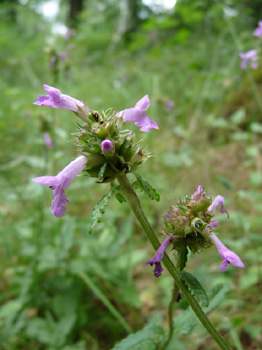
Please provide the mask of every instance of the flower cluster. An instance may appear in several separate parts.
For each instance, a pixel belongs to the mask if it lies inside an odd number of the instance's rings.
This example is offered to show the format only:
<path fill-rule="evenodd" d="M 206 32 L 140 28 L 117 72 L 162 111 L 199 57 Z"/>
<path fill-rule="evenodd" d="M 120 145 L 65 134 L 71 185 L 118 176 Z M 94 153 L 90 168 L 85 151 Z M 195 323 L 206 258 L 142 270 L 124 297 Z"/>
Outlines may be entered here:
<path fill-rule="evenodd" d="M 204 248 L 207 248 L 215 244 L 221 257 L 224 260 L 219 270 L 223 271 L 226 270 L 228 262 L 243 269 L 244 265 L 239 257 L 233 252 L 228 249 L 217 237 L 212 230 L 218 226 L 218 221 L 214 219 L 219 208 L 222 214 L 227 213 L 224 203 L 224 198 L 219 195 L 212 201 L 212 198 L 208 196 L 201 186 L 198 186 L 197 191 L 190 197 L 187 196 L 184 201 L 179 201 L 176 205 L 171 207 L 169 212 L 165 216 L 165 227 L 161 230 L 167 237 L 162 244 L 152 260 L 150 260 L 146 263 L 151 265 L 155 264 L 154 276 L 159 277 L 162 271 L 161 261 L 164 255 L 164 252 L 171 243 L 173 248 L 174 249 L 179 252 L 188 248 L 194 253 L 198 252 Z"/>
<path fill-rule="evenodd" d="M 258 68 L 259 65 L 258 60 L 258 54 L 256 49 L 253 49 L 246 52 L 240 53 L 239 55 L 242 60 L 241 64 L 241 68 L 244 69 L 246 68 L 249 62 L 251 62 L 251 68 L 254 69 Z M 257 37 L 262 37 L 262 21 L 259 21 L 258 26 L 255 30 L 254 29 L 253 35 Z"/>
<path fill-rule="evenodd" d="M 122 130 L 123 123 L 132 122 L 139 126 L 141 131 L 149 131 L 153 128 L 158 129 L 157 123 L 150 119 L 146 112 L 150 104 L 149 96 L 145 95 L 133 108 L 127 109 L 117 113 L 110 109 L 100 114 L 89 109 L 85 103 L 62 93 L 58 89 L 44 84 L 44 88 L 48 94 L 41 96 L 33 103 L 37 105 L 73 111 L 85 123 L 79 126 L 79 132 L 76 136 L 80 156 L 73 161 L 55 176 L 44 176 L 33 179 L 33 181 L 49 187 L 53 190 L 54 198 L 51 208 L 52 214 L 59 218 L 65 214 L 65 205 L 69 203 L 65 195 L 65 191 L 69 185 L 78 174 L 83 171 L 92 177 L 96 177 L 98 182 L 108 182 L 120 175 L 135 171 L 150 155 L 142 149 L 141 142 L 135 142 L 135 134 L 129 130 Z"/>

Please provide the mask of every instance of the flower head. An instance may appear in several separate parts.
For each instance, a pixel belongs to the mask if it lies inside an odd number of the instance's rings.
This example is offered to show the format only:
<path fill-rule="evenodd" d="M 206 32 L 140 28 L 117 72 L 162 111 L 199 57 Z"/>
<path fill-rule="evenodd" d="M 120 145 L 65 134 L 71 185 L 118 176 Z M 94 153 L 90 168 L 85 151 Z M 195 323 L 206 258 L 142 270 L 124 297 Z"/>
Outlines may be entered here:
<path fill-rule="evenodd" d="M 239 267 L 244 268 L 245 266 L 241 260 L 239 256 L 232 251 L 227 248 L 217 237 L 213 232 L 210 235 L 210 237 L 213 242 L 216 246 L 220 255 L 223 260 L 223 262 L 220 268 L 220 271 L 225 271 L 227 268 L 228 263 L 229 263 L 237 267 Z"/>
<path fill-rule="evenodd" d="M 135 125 L 140 127 L 140 131 L 144 131 L 146 132 L 151 130 L 152 128 L 159 129 L 158 124 L 151 119 L 149 117 L 146 112 L 148 108 L 150 105 L 150 101 L 148 95 L 145 95 L 143 98 L 136 103 L 135 107 L 129 109 L 125 109 L 118 114 L 123 117 L 123 121 L 126 122 L 135 122 Z"/>
<path fill-rule="evenodd" d="M 254 49 L 244 53 L 240 53 L 239 55 L 242 60 L 241 67 L 243 69 L 245 69 L 249 61 L 251 61 L 251 68 L 256 69 L 258 67 L 259 63 L 257 61 L 257 50 L 254 50 Z"/>
<path fill-rule="evenodd" d="M 259 21 L 258 23 L 258 27 L 254 30 L 253 35 L 257 37 L 262 37 L 262 21 Z"/>
<path fill-rule="evenodd" d="M 65 205 L 69 203 L 68 199 L 66 198 L 65 191 L 70 184 L 74 179 L 84 168 L 87 162 L 87 158 L 84 156 L 80 156 L 77 158 L 68 165 L 60 172 L 55 176 L 46 176 L 38 177 L 31 180 L 35 182 L 39 183 L 45 186 L 47 186 L 53 190 L 54 200 L 52 201 L 51 210 L 52 214 L 57 217 L 60 218 L 65 215 L 65 209 L 66 211 Z"/>
<path fill-rule="evenodd" d="M 33 103 L 41 106 L 45 106 L 58 109 L 69 110 L 76 113 L 83 121 L 87 121 L 88 120 L 86 116 L 90 111 L 89 110 L 85 105 L 84 103 L 74 98 L 64 94 L 62 94 L 60 90 L 45 84 L 43 86 L 46 91 L 49 95 L 42 95 Z"/>
<path fill-rule="evenodd" d="M 164 271 L 161 265 L 161 262 L 163 258 L 165 251 L 169 245 L 173 240 L 174 239 L 174 235 L 169 235 L 160 246 L 153 258 L 153 259 L 150 260 L 146 262 L 146 265 L 150 264 L 151 266 L 155 263 L 155 267 L 153 271 L 155 277 L 160 277 L 162 272 Z"/>

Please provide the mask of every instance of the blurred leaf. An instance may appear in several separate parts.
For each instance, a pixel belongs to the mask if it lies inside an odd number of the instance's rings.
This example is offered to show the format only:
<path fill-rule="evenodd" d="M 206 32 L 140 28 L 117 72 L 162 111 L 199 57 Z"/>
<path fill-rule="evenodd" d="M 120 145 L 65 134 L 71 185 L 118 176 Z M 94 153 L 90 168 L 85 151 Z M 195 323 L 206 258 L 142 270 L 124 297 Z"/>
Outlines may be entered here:
<path fill-rule="evenodd" d="M 124 318 L 116 308 L 102 291 L 93 281 L 88 275 L 82 272 L 81 272 L 79 273 L 78 274 L 81 279 L 82 279 L 95 295 L 98 299 L 100 299 L 103 303 L 108 309 L 111 314 L 116 318 L 125 330 L 129 333 L 133 332 L 132 331 L 130 327 Z"/>
<path fill-rule="evenodd" d="M 262 325 L 260 326 L 254 324 L 250 325 L 252 324 L 249 325 L 245 325 L 244 327 L 246 331 L 251 337 L 251 338 L 255 339 L 259 339 L 261 337 L 262 331 Z"/>
<path fill-rule="evenodd" d="M 262 174 L 259 172 L 253 172 L 250 176 L 250 182 L 253 186 L 254 185 L 258 186 L 262 184 Z"/>
<path fill-rule="evenodd" d="M 216 175 L 216 180 L 225 186 L 225 188 L 229 189 L 230 190 L 234 189 L 233 188 L 233 185 L 231 181 L 227 178 L 224 176 L 218 175 L 217 177 Z"/>
<path fill-rule="evenodd" d="M 242 123 L 245 119 L 246 115 L 246 113 L 244 109 L 239 109 L 230 116 L 230 120 L 233 124 L 238 125 Z"/>
<path fill-rule="evenodd" d="M 141 330 L 135 333 L 130 335 L 112 348 L 112 350 L 154 350 L 156 349 L 156 345 L 160 343 L 164 334 L 164 332 L 162 328 L 157 324 L 148 324 Z"/>
<path fill-rule="evenodd" d="M 251 131 L 255 133 L 262 133 L 262 125 L 261 123 L 253 122 L 252 122 L 250 126 Z"/>
<path fill-rule="evenodd" d="M 179 153 L 181 154 L 165 153 L 162 157 L 162 163 L 171 168 L 175 168 L 190 167 L 193 165 L 193 162 L 190 156 L 190 153 L 192 153 L 188 150 L 184 150 L 186 151 Z"/>
<path fill-rule="evenodd" d="M 15 314 L 22 308 L 23 304 L 24 303 L 20 300 L 11 300 L 3 305 L 0 309 L 0 318 L 4 318 L 11 315 Z"/>
<path fill-rule="evenodd" d="M 181 273 L 181 277 L 182 281 L 186 284 L 188 288 L 191 293 L 199 303 L 202 306 L 208 307 L 209 303 L 208 297 L 205 291 L 196 277 L 195 277 L 191 274 L 185 271 L 182 271 Z"/>

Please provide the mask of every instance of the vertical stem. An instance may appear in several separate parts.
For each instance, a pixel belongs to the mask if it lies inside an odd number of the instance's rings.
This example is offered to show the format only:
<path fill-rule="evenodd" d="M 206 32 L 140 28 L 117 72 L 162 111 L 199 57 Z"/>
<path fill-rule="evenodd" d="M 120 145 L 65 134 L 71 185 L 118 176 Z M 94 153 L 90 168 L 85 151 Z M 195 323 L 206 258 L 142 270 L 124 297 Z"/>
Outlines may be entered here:
<path fill-rule="evenodd" d="M 181 277 L 179 272 L 174 265 L 167 254 L 165 253 L 163 258 L 163 262 L 169 272 L 173 278 L 177 286 L 182 292 L 186 298 L 196 315 L 200 321 L 222 350 L 232 350 L 231 348 L 217 331 L 211 322 L 207 317 L 200 306 L 191 294 L 184 283 L 182 282 Z M 117 177 L 119 182 L 122 186 L 122 190 L 128 203 L 151 243 L 154 249 L 156 250 L 160 247 L 160 242 L 155 234 L 144 213 L 139 200 L 128 179 L 125 175 Z"/>
<path fill-rule="evenodd" d="M 174 288 L 172 292 L 172 297 L 169 303 L 168 310 L 168 315 L 169 329 L 169 333 L 167 342 L 165 345 L 166 348 L 168 344 L 169 344 L 173 336 L 174 330 L 174 326 L 173 315 L 174 305 L 177 301 L 177 300 L 179 293 L 179 289 L 176 283 L 174 281 Z"/>

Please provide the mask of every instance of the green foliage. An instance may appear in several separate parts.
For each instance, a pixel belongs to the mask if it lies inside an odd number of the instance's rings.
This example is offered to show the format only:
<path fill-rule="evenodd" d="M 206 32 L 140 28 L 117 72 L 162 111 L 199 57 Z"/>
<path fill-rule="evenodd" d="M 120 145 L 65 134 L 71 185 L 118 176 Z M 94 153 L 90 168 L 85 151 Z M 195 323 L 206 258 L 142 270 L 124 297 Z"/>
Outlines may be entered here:
<path fill-rule="evenodd" d="M 109 201 L 112 196 L 121 189 L 121 186 L 112 185 L 110 189 L 107 193 L 107 194 L 102 197 L 95 206 L 93 210 L 92 215 L 91 226 L 89 230 L 89 234 L 92 234 L 95 226 L 99 223 L 101 222 L 102 217 L 105 212 L 105 208 L 109 205 Z"/>
<path fill-rule="evenodd" d="M 119 344 L 115 345 L 112 350 L 155 350 L 157 349 L 157 345 L 160 344 L 164 334 L 162 327 L 152 322 L 148 324 L 147 324 L 143 329 L 135 333 L 130 335 L 126 338 L 122 340 Z"/>
<path fill-rule="evenodd" d="M 160 196 L 157 192 L 147 181 L 143 180 L 143 179 L 139 174 L 135 173 L 135 175 L 137 179 L 137 181 L 132 184 L 134 188 L 138 188 L 142 191 L 152 200 L 160 201 Z"/>
<path fill-rule="evenodd" d="M 189 250 L 188 252 L 188 249 L 186 245 L 179 253 L 178 256 L 178 261 L 179 271 L 182 271 L 185 267 L 187 262 Z"/>
<path fill-rule="evenodd" d="M 196 277 L 195 277 L 191 274 L 185 271 L 182 271 L 181 274 L 182 281 L 185 283 L 191 293 L 199 303 L 202 307 L 203 306 L 207 307 L 209 304 L 208 296 L 207 296 L 206 292 L 203 288 L 199 281 L 198 281 Z"/>
<path fill-rule="evenodd" d="M 50 214 L 51 190 L 31 182 L 32 177 L 56 174 L 77 155 L 72 149 L 71 133 L 76 131 L 74 115 L 69 112 L 33 106 L 32 102 L 43 93 L 42 84 L 54 85 L 64 93 L 86 101 L 89 108 L 100 111 L 109 106 L 119 111 L 133 106 L 147 92 L 152 102 L 147 114 L 159 124 L 160 130 L 142 134 L 134 124 L 127 124 L 148 146 L 153 155 L 143 169 L 143 175 L 153 186 L 137 178 L 135 186 L 150 198 L 160 200 L 155 188 L 161 193 L 161 201 L 152 209 L 152 201 L 142 200 L 154 228 L 162 227 L 162 215 L 186 193 L 191 193 L 200 184 L 211 193 L 224 195 L 231 220 L 220 218 L 220 238 L 240 256 L 247 268 L 238 270 L 231 266 L 223 274 L 219 270 L 220 258 L 213 246 L 190 258 L 188 263 L 207 288 L 211 303 L 205 309 L 235 348 L 261 348 L 261 215 L 262 211 L 261 170 L 261 113 L 259 97 L 261 93 L 261 70 L 240 70 L 239 52 L 255 48 L 259 42 L 252 34 L 261 13 L 261 2 L 189 0 L 178 1 L 175 9 L 160 13 L 140 4 L 139 26 L 127 38 L 124 32 L 129 21 L 124 2 L 111 1 L 97 2 L 87 1 L 85 10 L 79 17 L 77 34 L 68 40 L 50 30 L 54 22 L 45 20 L 38 12 L 42 0 L 14 1 L 15 17 L 10 10 L 8 0 L 0 3 L 0 71 L 1 75 L 0 118 L 1 145 L 0 164 L 0 215 L 1 223 L 0 246 L 1 279 L 0 290 L 0 348 L 4 350 L 107 350 L 127 336 L 127 331 L 116 316 L 116 310 L 134 332 L 134 344 L 144 350 L 157 348 L 153 342 L 155 330 L 158 343 L 164 335 L 158 323 L 140 331 L 153 312 L 165 315 L 172 285 L 166 272 L 156 281 L 145 267 L 146 252 L 149 248 L 138 225 L 133 220 L 127 207 L 109 199 L 114 195 L 121 203 L 126 201 L 119 191 L 111 190 L 95 209 L 92 220 L 91 213 L 99 198 L 105 195 L 107 185 L 97 184 L 85 176 L 78 177 L 67 190 L 69 201 L 66 216 L 58 220 Z M 216 350 L 183 298 L 177 305 L 173 343 L 168 348 L 181 350 L 194 348 Z M 48 123 L 55 148 L 47 151 L 43 137 L 43 118 Z M 60 1 L 58 21 L 64 23 L 69 2 Z M 58 60 L 54 70 L 50 64 L 51 56 L 66 53 L 65 61 Z M 165 110 L 168 99 L 176 104 L 171 111 Z M 81 277 L 85 273 L 91 281 L 88 285 Z M 96 235 L 85 235 L 90 226 Z M 180 262 L 180 269 L 185 268 L 185 256 Z M 235 46 L 234 31 L 241 49 Z M 162 327 L 167 328 L 165 316 Z M 126 344 L 133 344 L 131 337 Z M 219 283 L 221 287 L 211 288 Z"/>

